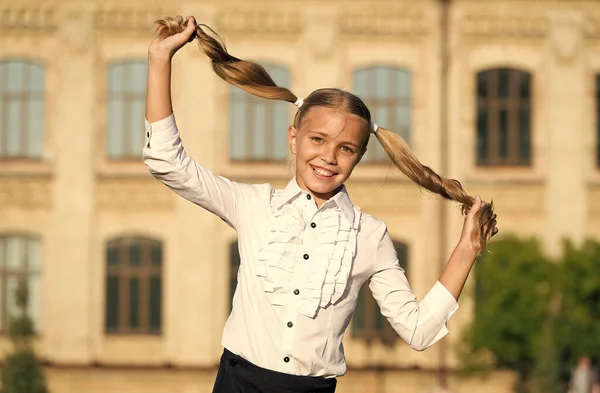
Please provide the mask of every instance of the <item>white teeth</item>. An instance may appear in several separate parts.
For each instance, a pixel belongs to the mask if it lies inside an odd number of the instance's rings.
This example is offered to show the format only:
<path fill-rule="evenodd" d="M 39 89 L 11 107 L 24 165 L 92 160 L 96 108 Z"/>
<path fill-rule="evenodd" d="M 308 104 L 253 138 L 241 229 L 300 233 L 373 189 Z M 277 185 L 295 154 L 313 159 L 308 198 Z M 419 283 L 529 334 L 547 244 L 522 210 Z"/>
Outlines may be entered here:
<path fill-rule="evenodd" d="M 320 168 L 317 168 L 313 167 L 313 170 L 318 174 L 323 176 L 330 177 L 334 175 L 334 173 Z"/>

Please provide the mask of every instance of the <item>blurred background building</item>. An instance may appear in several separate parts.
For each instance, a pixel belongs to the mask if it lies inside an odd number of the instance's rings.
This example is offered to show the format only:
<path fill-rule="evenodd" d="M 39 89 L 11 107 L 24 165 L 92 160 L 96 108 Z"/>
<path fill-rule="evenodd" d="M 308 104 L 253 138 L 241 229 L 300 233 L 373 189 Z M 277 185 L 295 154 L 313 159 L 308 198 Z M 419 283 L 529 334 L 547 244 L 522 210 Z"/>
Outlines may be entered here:
<path fill-rule="evenodd" d="M 210 392 L 221 352 L 221 331 L 229 310 L 238 261 L 235 233 L 218 219 L 172 193 L 149 175 L 139 156 L 143 142 L 147 50 L 153 20 L 168 15 L 191 15 L 218 31 L 233 55 L 263 63 L 277 82 L 303 97 L 318 87 L 338 87 L 357 93 L 367 101 L 376 122 L 403 135 L 422 161 L 444 175 L 460 180 L 469 192 L 495 201 L 501 232 L 540 236 L 548 252 L 555 253 L 561 239 L 600 238 L 600 3 L 594 1 L 494 0 L 313 0 L 59 1 L 0 1 L 0 332 L 0 355 L 10 348 L 5 334 L 18 276 L 28 277 L 31 293 L 30 311 L 38 333 L 37 347 L 53 393 L 90 392 L 200 393 Z M 268 182 L 283 188 L 292 175 L 285 133 L 296 109 L 290 104 L 263 101 L 229 87 L 213 73 L 206 58 L 193 43 L 179 52 L 174 60 L 173 91 L 175 111 L 186 148 L 199 162 L 219 174 L 240 182 Z M 509 392 L 513 375 L 498 372 L 485 379 L 459 379 L 455 372 L 460 366 L 454 352 L 464 326 L 472 317 L 471 279 L 446 339 L 420 354 L 394 336 L 366 289 L 344 341 L 350 372 L 340 380 L 340 393 L 433 392 L 446 377 L 452 392 Z M 358 207 L 386 221 L 415 293 L 421 298 L 434 283 L 460 234 L 462 219 L 457 206 L 422 193 L 393 168 L 380 148 L 373 144 L 349 183 L 350 195 Z"/>

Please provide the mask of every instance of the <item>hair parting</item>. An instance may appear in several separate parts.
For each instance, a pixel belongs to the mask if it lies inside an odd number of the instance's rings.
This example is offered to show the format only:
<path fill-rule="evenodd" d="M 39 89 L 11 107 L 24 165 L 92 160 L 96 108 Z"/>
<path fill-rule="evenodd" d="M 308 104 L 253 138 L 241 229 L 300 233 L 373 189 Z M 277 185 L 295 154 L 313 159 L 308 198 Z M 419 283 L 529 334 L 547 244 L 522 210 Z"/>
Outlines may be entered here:
<path fill-rule="evenodd" d="M 240 59 L 229 54 L 224 44 L 216 32 L 206 25 L 198 24 L 193 39 L 197 40 L 200 50 L 209 57 L 214 72 L 226 82 L 251 94 L 265 99 L 285 101 L 292 104 L 296 103 L 299 98 L 286 88 L 277 86 L 264 67 L 254 62 Z M 460 203 L 463 215 L 467 213 L 476 200 L 466 192 L 459 181 L 442 177 L 420 162 L 400 135 L 380 126 L 374 134 L 396 167 L 417 185 L 446 199 Z M 370 136 L 371 114 L 364 102 L 354 94 L 338 89 L 325 88 L 316 90 L 306 97 L 297 112 L 293 124 L 298 126 L 311 107 L 319 106 L 344 110 L 365 120 L 365 130 Z M 479 245 L 475 251 L 479 254 L 485 249 L 493 231 L 496 217 L 493 210 L 493 201 L 483 206 L 475 215 L 474 225 L 481 229 L 472 233 L 472 242 Z M 165 18 L 155 22 L 154 31 L 157 38 L 164 38 L 182 32 L 188 25 L 182 16 Z M 212 35 L 203 30 L 208 29 Z"/>

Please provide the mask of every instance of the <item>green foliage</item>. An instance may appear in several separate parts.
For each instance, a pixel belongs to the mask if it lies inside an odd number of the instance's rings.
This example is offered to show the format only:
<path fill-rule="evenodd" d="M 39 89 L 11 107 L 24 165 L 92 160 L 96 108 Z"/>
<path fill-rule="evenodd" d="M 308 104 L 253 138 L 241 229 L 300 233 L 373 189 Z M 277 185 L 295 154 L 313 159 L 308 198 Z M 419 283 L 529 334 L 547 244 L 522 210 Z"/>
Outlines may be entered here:
<path fill-rule="evenodd" d="M 588 240 L 581 247 L 577 248 L 571 242 L 565 241 L 563 255 L 561 263 L 561 274 L 557 277 L 560 299 L 557 321 L 556 343 L 559 348 L 560 361 L 567 366 L 563 368 L 563 377 L 568 373 L 570 366 L 575 364 L 579 356 L 589 356 L 594 363 L 600 362 L 600 336 L 598 332 L 600 328 L 600 243 Z"/>
<path fill-rule="evenodd" d="M 571 368 L 580 356 L 586 355 L 596 362 L 600 361 L 600 336 L 597 331 L 600 324 L 600 242 L 586 241 L 580 248 L 565 240 L 563 254 L 557 262 L 545 256 L 539 243 L 532 239 L 519 239 L 513 236 L 493 242 L 490 246 L 490 253 L 477 262 L 475 269 L 475 315 L 472 323 L 465 332 L 460 353 L 466 371 L 487 370 L 498 367 L 514 370 L 521 376 L 516 391 L 550 393 L 563 391 Z"/>
<path fill-rule="evenodd" d="M 9 334 L 15 348 L 14 352 L 6 356 L 2 369 L 1 377 L 2 388 L 0 388 L 0 393 L 48 393 L 45 382 L 42 366 L 36 357 L 32 347 L 31 342 L 35 334 L 33 324 L 31 320 L 27 315 L 28 288 L 25 281 L 21 279 L 16 292 L 16 301 L 18 310 L 18 314 L 11 319 L 9 330 Z"/>
<path fill-rule="evenodd" d="M 552 292 L 551 279 L 554 267 L 542 253 L 540 244 L 534 239 L 520 240 L 514 237 L 506 237 L 491 244 L 488 253 L 479 260 L 475 268 L 476 283 L 475 288 L 475 318 L 466 335 L 462 355 L 464 364 L 471 370 L 499 367 L 512 369 L 518 372 L 524 379 L 530 373 L 540 346 L 540 332 L 544 323 L 548 317 L 548 304 Z"/>
<path fill-rule="evenodd" d="M 28 348 L 14 353 L 5 358 L 1 376 L 3 386 L 0 393 L 47 393 L 48 391 L 45 385 L 45 380 L 41 366 L 32 350 Z"/>

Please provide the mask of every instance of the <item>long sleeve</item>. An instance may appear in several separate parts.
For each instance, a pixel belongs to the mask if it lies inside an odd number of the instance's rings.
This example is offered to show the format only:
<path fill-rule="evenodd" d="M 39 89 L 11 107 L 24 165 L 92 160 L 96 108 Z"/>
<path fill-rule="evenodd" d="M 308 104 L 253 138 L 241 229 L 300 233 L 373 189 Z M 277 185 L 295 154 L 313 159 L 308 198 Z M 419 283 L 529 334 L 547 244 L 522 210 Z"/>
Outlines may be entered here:
<path fill-rule="evenodd" d="M 390 323 L 395 330 L 413 349 L 421 351 L 426 349 L 448 334 L 446 323 L 458 308 L 457 301 L 443 285 L 438 281 L 419 303 L 409 284 L 404 271 L 399 265 L 395 249 L 386 229 L 379 241 L 377 249 L 377 271 L 371 276 L 369 286 L 380 308 L 383 315 Z"/>
<path fill-rule="evenodd" d="M 173 114 L 168 117 L 153 123 L 145 122 L 145 142 L 142 153 L 143 161 L 152 175 L 179 195 L 215 214 L 235 229 L 238 218 L 238 207 L 239 185 L 225 178 L 215 175 L 210 171 L 200 165 L 185 152 Z"/>

